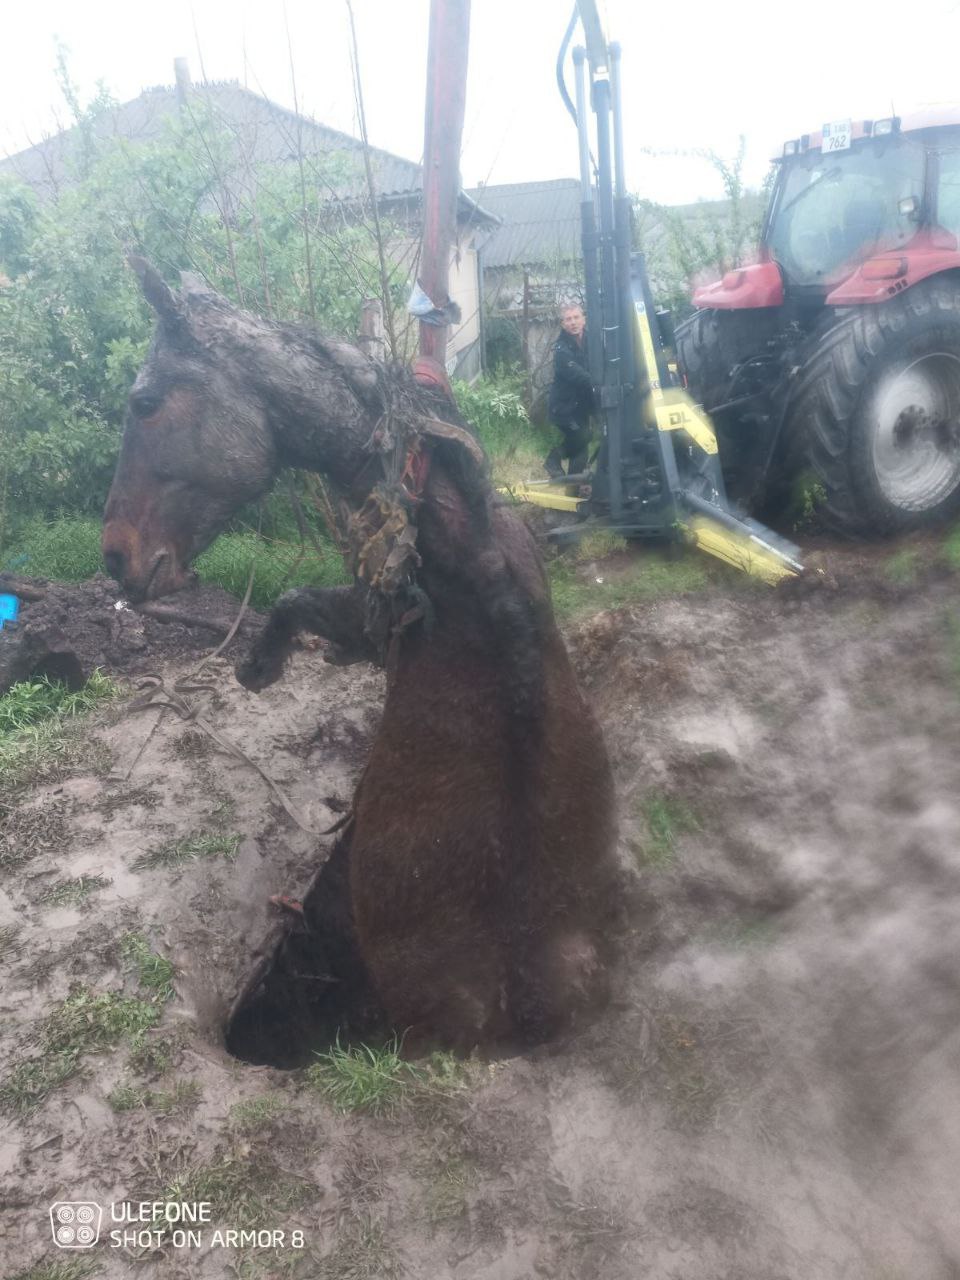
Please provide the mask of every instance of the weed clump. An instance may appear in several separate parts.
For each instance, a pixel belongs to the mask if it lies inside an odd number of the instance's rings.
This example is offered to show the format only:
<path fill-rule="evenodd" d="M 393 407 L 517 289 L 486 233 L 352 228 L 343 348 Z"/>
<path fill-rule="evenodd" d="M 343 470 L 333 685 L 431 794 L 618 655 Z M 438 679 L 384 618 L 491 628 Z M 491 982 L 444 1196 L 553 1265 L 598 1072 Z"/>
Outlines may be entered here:
<path fill-rule="evenodd" d="M 63 1262 L 59 1261 L 50 1262 L 42 1261 L 27 1269 L 16 1273 L 10 1280 L 85 1280 L 100 1273 L 103 1267 L 94 1258 L 76 1257 Z"/>
<path fill-rule="evenodd" d="M 150 1111 L 156 1115 L 165 1117 L 174 1114 L 182 1114 L 194 1108 L 202 1098 L 201 1086 L 195 1081 L 178 1081 L 170 1090 L 156 1090 L 128 1084 L 118 1084 L 107 1096 L 107 1100 L 113 1110 L 119 1113 L 140 1109 Z"/>
<path fill-rule="evenodd" d="M 333 1252 L 321 1260 L 317 1274 L 320 1280 L 399 1280 L 407 1271 L 386 1237 L 383 1224 L 367 1213 L 352 1216 L 341 1229 Z"/>
<path fill-rule="evenodd" d="M 174 965 L 167 959 L 151 950 L 145 938 L 139 933 L 131 932 L 124 935 L 120 942 L 122 956 L 129 969 L 136 973 L 140 986 L 155 993 L 157 999 L 165 1002 L 173 996 Z"/>
<path fill-rule="evenodd" d="M 114 1047 L 124 1038 L 134 1043 L 160 1019 L 160 1009 L 157 1003 L 135 997 L 126 997 L 116 992 L 96 993 L 85 987 L 79 987 L 43 1022 L 39 1036 L 45 1051 L 81 1054 L 101 1051 Z"/>
<path fill-rule="evenodd" d="M 267 1127 L 287 1109 L 287 1102 L 280 1094 L 272 1093 L 244 1100 L 231 1107 L 229 1117 L 231 1126 L 243 1133 L 249 1135 L 259 1132 Z"/>
<path fill-rule="evenodd" d="M 401 1044 L 395 1036 L 379 1047 L 360 1045 L 346 1049 L 338 1041 L 330 1051 L 318 1055 L 318 1061 L 307 1070 L 307 1081 L 343 1112 L 366 1112 L 377 1116 L 391 1113 L 416 1096 L 428 1099 L 432 1095 L 447 1095 L 460 1089 L 467 1082 L 463 1065 L 449 1053 L 435 1053 L 423 1063 L 414 1063 L 401 1057 Z"/>
<path fill-rule="evenodd" d="M 311 1197 L 313 1189 L 307 1181 L 278 1167 L 268 1158 L 249 1159 L 236 1152 L 230 1152 L 207 1164 L 194 1166 L 183 1171 L 161 1192 L 159 1199 L 185 1202 L 212 1201 L 220 1209 L 224 1221 L 241 1228 L 271 1227 L 277 1225 L 274 1216 L 299 1210 Z"/>
<path fill-rule="evenodd" d="M 698 817 L 685 801 L 659 790 L 650 790 L 639 802 L 639 812 L 647 824 L 648 838 L 644 841 L 633 844 L 634 852 L 639 864 L 646 867 L 666 867 L 674 861 L 677 839 L 680 835 L 702 830 L 702 825 Z"/>
<path fill-rule="evenodd" d="M 131 870 L 138 871 L 178 866 L 191 861 L 216 857 L 223 857 L 232 862 L 237 854 L 241 839 L 239 834 L 219 834 L 201 831 L 166 843 L 138 857 L 131 865 Z"/>
<path fill-rule="evenodd" d="M 52 906 L 77 906 L 84 902 L 90 894 L 111 884 L 111 879 L 98 875 L 94 875 L 60 880 L 43 891 L 38 899 L 41 903 Z"/>
<path fill-rule="evenodd" d="M 12 809 L 4 815 L 2 828 L 0 832 L 0 871 L 15 869 L 42 852 L 60 849 L 68 839 L 65 806 L 59 802 L 36 807 Z"/>

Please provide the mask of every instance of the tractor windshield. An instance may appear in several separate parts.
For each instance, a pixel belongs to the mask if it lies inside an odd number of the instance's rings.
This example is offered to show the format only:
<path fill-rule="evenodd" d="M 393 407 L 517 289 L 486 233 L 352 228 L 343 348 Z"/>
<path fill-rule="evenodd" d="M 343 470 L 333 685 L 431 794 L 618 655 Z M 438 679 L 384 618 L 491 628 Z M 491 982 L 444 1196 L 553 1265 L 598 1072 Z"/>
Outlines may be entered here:
<path fill-rule="evenodd" d="M 914 197 L 913 210 L 920 210 L 923 195 L 925 154 L 922 148 L 897 135 L 855 143 L 850 150 L 825 156 L 814 150 L 784 163 L 767 238 L 768 247 L 790 283 L 797 285 L 828 285 L 840 281 L 868 256 L 904 244 L 917 232 L 916 212 L 900 203 Z"/>

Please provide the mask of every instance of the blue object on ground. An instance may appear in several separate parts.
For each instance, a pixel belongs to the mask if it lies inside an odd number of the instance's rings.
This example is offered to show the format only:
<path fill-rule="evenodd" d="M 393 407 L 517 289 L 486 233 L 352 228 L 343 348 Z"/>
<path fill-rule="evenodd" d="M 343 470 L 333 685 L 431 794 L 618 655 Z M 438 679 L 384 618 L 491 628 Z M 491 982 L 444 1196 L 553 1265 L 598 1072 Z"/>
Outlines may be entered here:
<path fill-rule="evenodd" d="M 16 595 L 10 594 L 0 594 L 0 628 L 1 630 L 6 622 L 11 622 L 17 619 L 19 611 L 19 599 Z"/>

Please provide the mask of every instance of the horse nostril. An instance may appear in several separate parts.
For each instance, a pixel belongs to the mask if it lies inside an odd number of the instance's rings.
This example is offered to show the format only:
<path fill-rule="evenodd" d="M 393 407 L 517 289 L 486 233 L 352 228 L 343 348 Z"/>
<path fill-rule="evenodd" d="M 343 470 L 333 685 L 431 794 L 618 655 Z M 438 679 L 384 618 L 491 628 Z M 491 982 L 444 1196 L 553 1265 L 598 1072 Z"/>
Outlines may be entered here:
<path fill-rule="evenodd" d="M 122 552 L 115 550 L 111 550 L 103 552 L 103 559 L 109 575 L 121 585 L 124 579 L 125 566 L 125 558 Z"/>

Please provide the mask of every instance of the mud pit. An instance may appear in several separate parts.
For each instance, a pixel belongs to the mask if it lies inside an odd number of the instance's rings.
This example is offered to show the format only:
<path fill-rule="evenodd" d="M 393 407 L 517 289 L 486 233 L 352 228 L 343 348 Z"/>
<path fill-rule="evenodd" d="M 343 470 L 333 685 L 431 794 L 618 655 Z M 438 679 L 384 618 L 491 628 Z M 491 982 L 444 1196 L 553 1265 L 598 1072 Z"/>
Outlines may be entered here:
<path fill-rule="evenodd" d="M 568 638 L 605 730 L 617 772 L 628 921 L 614 1004 L 588 1031 L 544 1051 L 477 1066 L 463 1089 L 414 1101 L 387 1117 L 337 1114 L 300 1073 L 240 1065 L 223 1048 L 224 1016 L 275 918 L 270 894 L 303 894 L 322 843 L 293 824 L 256 775 L 171 713 L 122 718 L 109 709 L 90 731 L 92 763 L 19 794 L 4 827 L 18 831 L 19 865 L 3 864 L 0 1091 L 18 1065 L 40 1055 L 44 1021 L 79 983 L 98 993 L 138 991 L 119 940 L 134 931 L 176 964 L 175 995 L 139 1047 L 85 1052 L 76 1072 L 25 1117 L 6 1109 L 0 1125 L 0 1273 L 71 1259 L 51 1244 L 48 1206 L 55 1200 L 211 1199 L 213 1226 L 286 1230 L 285 1247 L 195 1248 L 99 1245 L 83 1254 L 107 1276 L 178 1277 L 409 1277 L 715 1280 L 940 1280 L 960 1276 L 960 965 L 960 647 L 955 577 L 930 571 L 911 587 L 894 587 L 867 561 L 849 560 L 837 590 L 707 592 L 598 615 L 572 628 Z M 221 661 L 205 715 L 273 774 L 312 827 L 326 827 L 345 811 L 378 718 L 383 678 L 365 667 L 338 668 L 300 652 L 285 680 L 258 697 L 240 690 Z M 239 842 L 234 861 L 218 853 L 170 866 L 137 862 L 197 834 Z M 108 880 L 78 907 L 42 901 L 52 883 L 96 874 Z M 143 1105 L 116 1113 L 106 1099 L 119 1083 L 141 1090 Z M 304 1231 L 305 1248 L 290 1247 L 292 1229 Z M 182 1105 L 157 1105 L 181 1087 Z"/>

